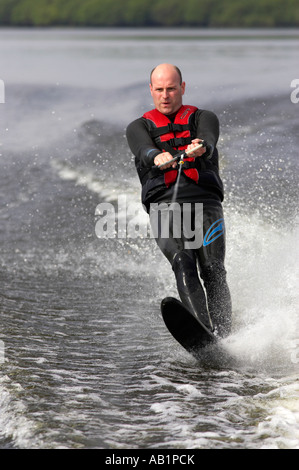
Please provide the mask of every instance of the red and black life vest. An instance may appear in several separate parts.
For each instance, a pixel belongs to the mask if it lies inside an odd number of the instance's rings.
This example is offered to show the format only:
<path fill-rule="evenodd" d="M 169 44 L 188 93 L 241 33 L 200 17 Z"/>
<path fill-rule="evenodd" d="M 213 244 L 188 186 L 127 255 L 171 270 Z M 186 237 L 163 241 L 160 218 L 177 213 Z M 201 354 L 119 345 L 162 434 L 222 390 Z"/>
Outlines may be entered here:
<path fill-rule="evenodd" d="M 181 150 L 185 150 L 195 136 L 191 131 L 192 129 L 191 124 L 194 118 L 194 115 L 198 108 L 192 106 L 182 105 L 178 111 L 173 122 L 165 115 L 155 109 L 145 113 L 142 118 L 147 119 L 150 125 L 150 133 L 152 138 L 159 149 L 169 152 L 173 155 L 177 154 Z M 183 169 L 185 175 L 198 183 L 199 175 L 198 171 L 192 164 L 195 160 L 195 158 L 188 157 L 183 160 L 189 162 Z M 164 180 L 167 187 L 176 181 L 178 170 L 176 169 L 167 169 L 164 173 Z"/>

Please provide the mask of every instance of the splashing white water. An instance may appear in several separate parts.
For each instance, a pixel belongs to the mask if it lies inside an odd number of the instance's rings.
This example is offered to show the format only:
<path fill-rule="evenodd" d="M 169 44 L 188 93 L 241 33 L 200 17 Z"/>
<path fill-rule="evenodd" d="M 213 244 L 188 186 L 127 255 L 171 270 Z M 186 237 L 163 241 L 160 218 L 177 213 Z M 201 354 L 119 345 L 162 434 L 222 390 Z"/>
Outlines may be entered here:
<path fill-rule="evenodd" d="M 283 233 L 278 229 L 262 220 L 257 214 L 246 216 L 239 214 L 227 214 L 228 240 L 227 265 L 235 313 L 235 328 L 234 332 L 227 341 L 226 345 L 231 354 L 235 355 L 252 364 L 259 365 L 271 365 L 296 364 L 299 359 L 299 351 L 296 357 L 296 344 L 299 348 L 298 313 L 297 315 L 298 297 L 297 285 L 298 267 L 298 226 L 288 233 Z"/>

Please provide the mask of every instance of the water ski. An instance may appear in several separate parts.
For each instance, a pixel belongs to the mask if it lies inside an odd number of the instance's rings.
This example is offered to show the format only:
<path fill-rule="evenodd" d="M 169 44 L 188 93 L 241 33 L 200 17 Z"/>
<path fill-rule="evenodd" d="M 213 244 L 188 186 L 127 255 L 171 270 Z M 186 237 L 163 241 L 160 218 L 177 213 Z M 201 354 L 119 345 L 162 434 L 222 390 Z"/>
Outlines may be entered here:
<path fill-rule="evenodd" d="M 216 338 L 212 332 L 206 327 L 178 300 L 171 297 L 164 298 L 161 303 L 161 311 L 163 319 L 168 329 L 174 338 L 190 353 L 194 356 L 198 357 L 199 350 L 216 341 Z"/>

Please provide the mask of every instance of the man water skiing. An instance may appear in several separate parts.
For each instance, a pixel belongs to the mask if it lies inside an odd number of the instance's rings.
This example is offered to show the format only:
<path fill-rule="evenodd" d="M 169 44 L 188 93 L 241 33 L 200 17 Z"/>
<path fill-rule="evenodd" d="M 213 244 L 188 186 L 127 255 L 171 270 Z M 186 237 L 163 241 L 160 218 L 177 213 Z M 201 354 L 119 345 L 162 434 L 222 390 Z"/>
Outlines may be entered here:
<path fill-rule="evenodd" d="M 219 135 L 219 124 L 217 116 L 212 112 L 195 107 L 183 105 L 183 97 L 186 86 L 179 69 L 171 64 L 160 64 L 151 72 L 150 89 L 155 108 L 129 124 L 127 128 L 127 138 L 130 149 L 135 156 L 135 164 L 142 186 L 142 202 L 149 214 L 153 203 L 173 203 L 175 187 L 175 202 L 183 207 L 186 203 L 190 203 L 193 227 L 199 228 L 195 208 L 197 203 L 201 203 L 203 208 L 203 218 L 200 222 L 204 237 L 203 244 L 195 248 L 189 248 L 183 233 L 180 237 L 174 234 L 173 227 L 169 227 L 169 237 L 163 239 L 160 232 L 156 237 L 156 241 L 162 252 L 170 262 L 176 278 L 177 287 L 182 303 L 211 331 L 222 337 L 229 334 L 231 327 L 231 302 L 224 264 L 225 252 L 225 239 L 222 203 L 223 199 L 223 185 L 219 176 L 217 143 Z M 189 154 L 178 179 L 178 163 L 172 159 L 180 150 L 184 150 Z M 199 148 L 201 141 L 204 146 Z"/>

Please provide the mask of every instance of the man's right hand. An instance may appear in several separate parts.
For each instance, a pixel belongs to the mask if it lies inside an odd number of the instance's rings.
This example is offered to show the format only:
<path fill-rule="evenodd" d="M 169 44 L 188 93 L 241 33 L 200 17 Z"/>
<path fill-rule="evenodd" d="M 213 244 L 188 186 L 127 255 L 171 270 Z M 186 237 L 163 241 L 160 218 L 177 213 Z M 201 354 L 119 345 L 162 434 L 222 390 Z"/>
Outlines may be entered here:
<path fill-rule="evenodd" d="M 154 164 L 157 166 L 164 165 L 160 168 L 163 170 L 168 168 L 171 167 L 175 168 L 177 165 L 177 161 L 169 163 L 169 161 L 173 159 L 173 156 L 168 152 L 163 152 L 159 154 L 154 158 Z"/>

